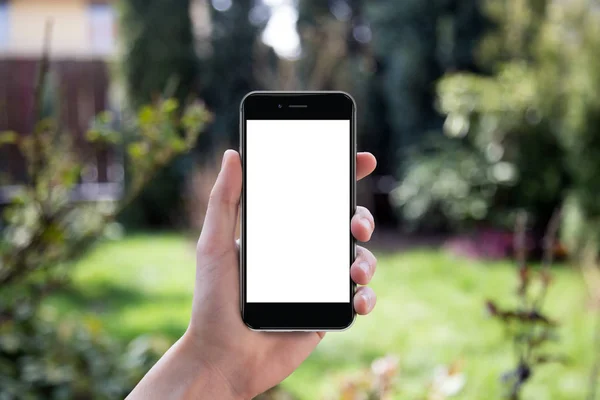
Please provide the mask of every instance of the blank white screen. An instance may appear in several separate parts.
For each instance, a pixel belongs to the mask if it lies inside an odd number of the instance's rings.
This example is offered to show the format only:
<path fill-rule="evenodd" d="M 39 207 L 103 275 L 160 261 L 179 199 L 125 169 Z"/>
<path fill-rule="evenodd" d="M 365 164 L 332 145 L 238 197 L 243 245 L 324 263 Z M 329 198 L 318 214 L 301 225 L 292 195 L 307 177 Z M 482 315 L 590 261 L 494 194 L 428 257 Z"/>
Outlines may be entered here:
<path fill-rule="evenodd" d="M 349 271 L 351 260 L 350 225 L 350 155 L 351 133 L 349 120 L 248 120 L 246 130 L 246 215 L 246 280 L 247 302 L 280 303 L 330 303 L 350 301 L 350 284 Z"/>

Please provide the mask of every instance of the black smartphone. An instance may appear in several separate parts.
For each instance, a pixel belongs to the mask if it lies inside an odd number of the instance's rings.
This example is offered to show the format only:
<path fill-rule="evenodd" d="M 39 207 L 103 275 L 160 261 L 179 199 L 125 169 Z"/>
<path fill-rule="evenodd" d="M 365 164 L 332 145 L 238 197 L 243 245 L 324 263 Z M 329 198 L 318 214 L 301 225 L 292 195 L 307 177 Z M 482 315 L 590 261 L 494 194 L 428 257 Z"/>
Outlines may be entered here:
<path fill-rule="evenodd" d="M 252 92 L 244 98 L 241 105 L 240 151 L 243 170 L 243 187 L 241 204 L 240 286 L 242 319 L 252 330 L 269 331 L 332 331 L 347 329 L 354 322 L 353 296 L 356 288 L 350 277 L 350 268 L 355 256 L 355 242 L 350 229 L 351 220 L 356 208 L 356 106 L 351 96 L 342 92 Z"/>

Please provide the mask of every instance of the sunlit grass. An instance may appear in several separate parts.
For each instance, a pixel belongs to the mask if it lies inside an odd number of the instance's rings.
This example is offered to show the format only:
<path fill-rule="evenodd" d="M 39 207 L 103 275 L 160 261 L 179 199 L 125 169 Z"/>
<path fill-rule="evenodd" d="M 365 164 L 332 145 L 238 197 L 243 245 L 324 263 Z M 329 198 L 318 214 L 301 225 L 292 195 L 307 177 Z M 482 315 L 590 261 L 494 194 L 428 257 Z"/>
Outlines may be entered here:
<path fill-rule="evenodd" d="M 501 392 L 499 376 L 514 363 L 510 347 L 504 339 L 501 327 L 484 313 L 484 303 L 487 298 L 498 300 L 500 304 L 511 305 L 514 300 L 516 274 L 510 262 L 482 263 L 455 258 L 440 251 L 413 251 L 405 254 L 379 254 L 378 271 L 373 283 L 379 298 L 377 307 L 371 316 L 360 318 L 350 330 L 344 333 L 328 334 L 316 351 L 295 373 L 284 382 L 284 386 L 302 399 L 318 399 L 338 388 L 340 372 L 369 367 L 372 360 L 387 354 L 396 354 L 400 360 L 398 399 L 415 399 L 423 395 L 430 381 L 434 367 L 462 360 L 467 380 L 466 386 L 456 399 L 499 399 Z M 79 263 L 74 274 L 74 288 L 49 300 L 48 304 L 59 309 L 63 316 L 81 316 L 97 318 L 108 332 L 123 340 L 128 340 L 140 334 L 161 334 L 174 340 L 186 329 L 190 312 L 194 277 L 194 243 L 179 235 L 143 235 L 101 245 Z M 525 390 L 525 399 L 564 399 L 583 398 L 592 357 L 591 346 L 593 319 L 585 307 L 585 289 L 578 275 L 567 267 L 555 268 L 555 280 L 547 301 L 547 312 L 562 323 L 562 340 L 553 348 L 569 357 L 569 365 L 550 365 L 539 370 Z"/>
<path fill-rule="evenodd" d="M 85 314 L 100 319 L 108 332 L 124 340 L 129 340 L 143 333 L 164 334 L 174 339 L 181 335 L 186 328 L 190 313 L 195 272 L 194 243 L 178 235 L 159 235 L 155 236 L 135 236 L 119 242 L 106 243 L 98 247 L 86 258 L 77 265 L 74 272 L 74 288 L 51 299 L 51 304 L 75 314 Z"/>

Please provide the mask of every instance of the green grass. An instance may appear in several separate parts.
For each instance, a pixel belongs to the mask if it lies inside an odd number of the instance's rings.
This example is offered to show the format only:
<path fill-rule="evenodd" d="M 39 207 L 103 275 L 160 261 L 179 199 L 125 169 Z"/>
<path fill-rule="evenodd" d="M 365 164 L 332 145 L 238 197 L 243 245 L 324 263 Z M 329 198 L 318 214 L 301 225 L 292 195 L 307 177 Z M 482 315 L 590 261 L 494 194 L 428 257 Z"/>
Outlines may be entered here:
<path fill-rule="evenodd" d="M 396 354 L 400 360 L 398 399 L 419 399 L 429 383 L 435 367 L 461 360 L 464 364 L 467 383 L 456 399 L 500 399 L 501 389 L 499 376 L 514 363 L 510 347 L 504 339 L 502 328 L 484 313 L 485 299 L 494 299 L 504 306 L 513 304 L 516 274 L 511 263 L 480 263 L 457 258 L 443 252 L 422 250 L 399 254 L 379 254 L 378 270 L 372 285 L 378 294 L 378 304 L 371 316 L 360 318 L 349 331 L 328 335 L 309 359 L 284 382 L 284 386 L 302 399 L 317 399 L 338 388 L 340 373 L 369 367 L 373 359 L 389 354 Z M 74 288 L 48 299 L 48 306 L 57 308 L 61 315 L 97 319 L 108 332 L 123 340 L 128 340 L 140 334 L 159 334 L 175 339 L 186 329 L 190 311 L 194 278 L 194 243 L 180 235 L 132 236 L 118 242 L 102 244 L 78 264 L 74 274 Z M 555 268 L 555 280 L 548 297 L 546 311 L 561 323 L 561 342 L 554 348 L 569 357 L 568 366 L 550 365 L 542 368 L 533 377 L 524 394 L 524 399 L 583 399 L 587 384 L 587 375 L 593 356 L 591 349 L 593 319 L 585 306 L 586 302 L 584 286 L 576 272 L 567 268 Z"/>

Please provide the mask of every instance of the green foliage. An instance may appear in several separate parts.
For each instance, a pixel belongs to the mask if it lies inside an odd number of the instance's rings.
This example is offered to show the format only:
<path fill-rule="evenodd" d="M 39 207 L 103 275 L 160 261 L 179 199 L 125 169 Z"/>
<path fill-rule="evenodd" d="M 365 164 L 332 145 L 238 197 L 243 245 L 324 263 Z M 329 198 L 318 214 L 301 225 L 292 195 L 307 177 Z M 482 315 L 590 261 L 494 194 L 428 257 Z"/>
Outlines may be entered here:
<path fill-rule="evenodd" d="M 567 238 L 577 250 L 588 244 L 598 245 L 600 241 L 600 205 L 598 201 L 598 193 L 600 189 L 600 177 L 597 172 L 600 168 L 600 56 L 600 15 L 594 5 L 584 2 L 576 3 L 570 8 L 565 8 L 553 18 L 557 21 L 544 32 L 546 39 L 540 51 L 545 61 L 546 70 L 540 71 L 541 98 L 546 99 L 545 104 L 549 109 L 549 114 L 554 116 L 553 123 L 566 153 L 565 167 L 571 176 L 572 184 L 569 188 L 570 207 L 568 210 L 583 216 L 583 224 L 570 228 L 570 232 L 577 232 L 576 236 Z"/>
<path fill-rule="evenodd" d="M 30 184 L 23 187 L 4 211 L 5 226 L 0 241 L 0 248 L 5 249 L 0 256 L 0 283 L 6 284 L 23 280 L 35 271 L 45 271 L 77 256 L 101 235 L 106 226 L 146 185 L 158 169 L 166 164 L 170 159 L 192 147 L 209 115 L 201 104 L 193 104 L 185 108 L 180 118 L 177 100 L 169 99 L 142 108 L 137 116 L 125 121 L 126 134 L 116 132 L 112 126 L 110 114 L 104 113 L 100 115 L 86 136 L 96 145 L 122 144 L 127 148 L 126 161 L 129 166 L 130 181 L 121 203 L 101 201 L 76 206 L 71 200 L 72 190 L 78 181 L 83 162 L 69 135 L 62 133 L 51 119 L 46 119 L 39 122 L 33 135 L 19 137 L 16 143 L 29 165 Z"/>
<path fill-rule="evenodd" d="M 195 50 L 192 22 L 189 14 L 190 0 L 123 0 L 118 3 L 120 10 L 120 28 L 119 32 L 123 47 L 121 66 L 123 79 L 131 109 L 135 110 L 143 105 L 154 101 L 165 92 L 183 102 L 194 92 L 198 69 L 198 62 Z"/>
<path fill-rule="evenodd" d="M 598 236 L 600 211 L 596 197 L 600 184 L 596 171 L 600 168 L 600 132 L 598 128 L 600 119 L 600 61 L 597 55 L 600 48 L 599 34 L 600 18 L 593 5 L 583 1 L 571 2 L 567 5 L 534 0 L 528 1 L 507 0 L 490 4 L 490 15 L 495 19 L 497 30 L 483 40 L 481 50 L 482 62 L 495 72 L 490 76 L 459 74 L 445 77 L 438 86 L 439 108 L 446 116 L 446 132 L 476 157 L 487 156 L 490 149 L 495 156 L 495 165 L 511 165 L 516 179 L 508 186 L 503 184 L 487 205 L 489 209 L 498 210 L 525 208 L 533 215 L 541 228 L 548 220 L 553 208 L 568 195 L 571 199 L 566 210 L 566 221 L 587 221 L 584 225 L 568 228 L 565 232 L 577 233 L 584 238 Z M 449 157 L 443 152 L 437 152 L 441 158 Z M 578 239 L 572 238 L 567 240 L 573 244 Z M 567 216 L 571 212 L 575 213 L 573 219 Z"/>
<path fill-rule="evenodd" d="M 215 115 L 215 119 L 206 138 L 212 141 L 212 148 L 237 143 L 239 134 L 239 107 L 243 98 L 248 92 L 261 89 L 255 77 L 255 53 L 262 23 L 258 22 L 255 26 L 250 20 L 250 14 L 256 4 L 254 0 L 239 0 L 233 1 L 230 8 L 224 11 L 220 11 L 209 5 L 212 27 L 210 46 L 211 51 L 202 58 L 203 74 L 201 95 Z"/>
<path fill-rule="evenodd" d="M 410 1 L 399 4 L 396 0 L 370 2 L 365 5 L 366 14 L 371 24 L 373 35 L 372 47 L 376 62 L 375 72 L 370 84 L 369 120 L 376 125 L 376 133 L 365 138 L 367 147 L 382 157 L 379 164 L 382 171 L 402 175 L 407 164 L 404 155 L 405 150 L 423 142 L 429 133 L 439 130 L 443 122 L 434 106 L 435 92 L 434 83 L 447 71 L 465 70 L 470 71 L 475 69 L 473 49 L 487 25 L 479 7 L 480 1 L 475 0 L 463 1 Z"/>
<path fill-rule="evenodd" d="M 10 144 L 14 144 L 17 140 L 18 136 L 15 132 L 8 131 L 4 131 L 6 132 L 0 132 L 0 145 Z"/>
<path fill-rule="evenodd" d="M 474 221 L 486 220 L 507 228 L 512 227 L 514 211 L 524 209 L 531 213 L 542 229 L 562 197 L 568 177 L 563 164 L 563 152 L 557 137 L 551 131 L 548 120 L 542 117 L 532 71 L 523 64 L 516 63 L 504 66 L 495 77 L 489 77 L 467 74 L 449 76 L 441 80 L 438 86 L 440 111 L 447 115 L 444 127 L 446 138 L 437 146 L 423 146 L 409 157 L 411 165 L 402 184 L 396 191 L 396 199 L 408 220 L 420 220 L 441 208 L 444 218 L 453 222 L 459 227 Z M 411 205 L 423 196 L 429 197 L 429 201 L 414 212 Z M 440 187 L 449 188 L 445 192 Z"/>
<path fill-rule="evenodd" d="M 114 218 L 146 185 L 158 169 L 179 154 L 192 148 L 209 115 L 201 103 L 193 103 L 181 110 L 175 99 L 165 99 L 141 108 L 139 113 L 126 118 L 118 131 L 110 113 L 100 113 L 85 136 L 91 147 L 109 146 L 126 148 L 124 158 L 129 167 L 130 180 L 121 197 L 112 200 L 90 199 L 83 202 L 73 196 L 86 160 L 85 155 L 71 137 L 51 117 L 34 120 L 34 132 L 27 134 L 2 133 L 0 145 L 13 144 L 24 157 L 28 167 L 28 179 L 13 196 L 10 203 L 2 212 L 0 237 L 0 397 L 8 399 L 27 398 L 107 398 L 123 397 L 154 360 L 142 338 L 126 351 L 105 340 L 95 329 L 44 320 L 44 310 L 40 309 L 41 300 L 53 291 L 69 282 L 69 266 L 99 239 L 114 230 Z M 38 88 L 43 87 L 47 65 L 47 57 L 42 60 Z M 38 89 L 36 100 L 38 115 L 42 115 L 43 91 Z"/>
<path fill-rule="evenodd" d="M 447 220 L 458 221 L 460 228 L 467 228 L 470 221 L 479 221 L 488 217 L 494 197 L 501 183 L 494 179 L 489 179 L 488 174 L 494 174 L 494 165 L 484 155 L 474 151 L 470 144 L 432 138 L 426 149 L 424 145 L 408 157 L 411 163 L 401 184 L 391 192 L 391 198 L 395 205 L 401 208 L 403 217 L 411 227 L 424 226 L 429 229 L 445 229 Z M 500 176 L 501 179 L 509 179 L 509 176 Z M 511 168 L 507 164 L 505 168 Z"/>
<path fill-rule="evenodd" d="M 183 185 L 183 178 L 177 171 L 179 162 L 186 157 L 178 155 L 193 148 L 200 132 L 199 128 L 209 121 L 209 115 L 201 103 L 196 103 L 186 108 L 181 116 L 176 99 L 170 99 L 157 106 L 145 106 L 140 109 L 138 119 L 130 124 L 129 130 L 133 132 L 141 132 L 142 134 L 128 141 L 126 149 L 129 159 L 129 164 L 139 171 L 137 175 L 130 175 L 130 184 L 134 190 L 139 190 L 140 196 L 128 206 L 124 211 L 126 222 L 128 214 L 131 219 L 131 210 L 145 210 L 141 224 L 161 223 L 173 216 L 164 210 L 180 209 L 178 200 L 181 196 L 181 189 Z M 186 135 L 181 135 L 182 130 Z"/>
<path fill-rule="evenodd" d="M 124 398 L 159 357 L 168 347 L 168 342 L 155 338 L 141 336 L 131 342 L 125 348 L 109 339 L 101 332 L 97 321 L 89 320 L 84 326 L 78 321 L 57 321 L 55 313 L 49 308 L 37 309 L 37 304 L 31 304 L 28 298 L 17 297 L 13 299 L 22 301 L 12 310 L 0 309 L 0 397 L 4 399 L 107 399 Z M 2 299 L 1 305 L 6 305 L 6 299 Z"/>
<path fill-rule="evenodd" d="M 137 110 L 145 105 L 157 101 L 161 96 L 174 97 L 181 104 L 187 103 L 188 99 L 197 95 L 200 81 L 199 77 L 200 67 L 199 60 L 195 52 L 196 46 L 190 14 L 190 0 L 122 0 L 117 3 L 119 10 L 119 35 L 123 48 L 120 63 L 120 75 L 127 97 L 130 110 Z M 189 157 L 177 157 L 157 171 L 154 180 L 140 193 L 135 202 L 122 213 L 120 221 L 135 227 L 153 225 L 163 226 L 172 224 L 173 211 L 167 213 L 165 210 L 182 210 L 181 194 L 184 187 L 186 172 L 189 168 Z"/>
<path fill-rule="evenodd" d="M 132 122 L 130 130 L 138 133 L 127 142 L 127 152 L 129 156 L 130 164 L 134 166 L 136 173 L 132 175 L 131 184 L 134 191 L 140 190 L 147 182 L 157 167 L 164 166 L 176 155 L 191 149 L 195 144 L 202 128 L 210 117 L 201 103 L 196 103 L 189 106 L 180 114 L 178 102 L 173 99 L 168 99 L 155 105 L 144 106 L 140 109 L 137 119 Z"/>
<path fill-rule="evenodd" d="M 362 87 L 368 77 L 370 60 L 364 52 L 366 46 L 358 41 L 353 34 L 355 29 L 366 28 L 362 19 L 364 9 L 362 0 L 330 2 L 324 2 L 316 0 L 304 0 L 299 3 L 299 15 L 297 26 L 301 41 L 302 53 L 300 60 L 296 63 L 299 81 L 298 86 L 304 90 L 343 90 L 352 94 L 360 104 Z"/>
<path fill-rule="evenodd" d="M 390 137 L 387 149 L 378 149 L 377 154 L 389 154 L 391 159 L 383 161 L 388 170 L 395 169 L 402 164 L 399 152 L 418 142 L 420 137 L 436 125 L 431 121 L 440 120 L 433 108 L 433 93 L 430 86 L 441 74 L 436 58 L 437 34 L 435 29 L 438 9 L 427 2 L 419 1 L 404 2 L 400 8 L 395 0 L 370 3 L 367 9 L 373 32 L 373 51 L 378 61 L 377 79 L 384 81 L 379 87 L 385 107 L 378 110 L 379 118 L 386 122 L 390 129 Z"/>

